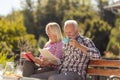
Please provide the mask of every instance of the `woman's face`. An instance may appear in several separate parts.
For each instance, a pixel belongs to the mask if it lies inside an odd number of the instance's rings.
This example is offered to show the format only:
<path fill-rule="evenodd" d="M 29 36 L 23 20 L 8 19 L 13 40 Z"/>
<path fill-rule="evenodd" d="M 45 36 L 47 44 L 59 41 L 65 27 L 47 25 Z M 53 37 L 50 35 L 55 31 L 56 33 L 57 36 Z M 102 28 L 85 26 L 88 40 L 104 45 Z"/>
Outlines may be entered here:
<path fill-rule="evenodd" d="M 52 42 L 55 42 L 57 40 L 57 36 L 50 31 L 50 30 L 48 26 L 47 33 L 47 34 L 49 38 Z"/>

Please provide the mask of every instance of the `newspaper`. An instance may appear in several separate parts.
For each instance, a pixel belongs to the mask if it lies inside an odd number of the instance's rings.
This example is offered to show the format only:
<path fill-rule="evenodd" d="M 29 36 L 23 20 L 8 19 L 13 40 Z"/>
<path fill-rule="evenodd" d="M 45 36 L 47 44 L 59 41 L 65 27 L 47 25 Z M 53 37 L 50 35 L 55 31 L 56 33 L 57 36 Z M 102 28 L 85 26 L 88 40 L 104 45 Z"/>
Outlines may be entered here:
<path fill-rule="evenodd" d="M 39 50 L 41 54 L 42 57 L 46 58 L 50 61 L 57 61 L 59 64 L 60 60 L 59 58 L 58 58 L 49 51 L 47 50 L 49 49 L 40 49 L 39 47 Z"/>

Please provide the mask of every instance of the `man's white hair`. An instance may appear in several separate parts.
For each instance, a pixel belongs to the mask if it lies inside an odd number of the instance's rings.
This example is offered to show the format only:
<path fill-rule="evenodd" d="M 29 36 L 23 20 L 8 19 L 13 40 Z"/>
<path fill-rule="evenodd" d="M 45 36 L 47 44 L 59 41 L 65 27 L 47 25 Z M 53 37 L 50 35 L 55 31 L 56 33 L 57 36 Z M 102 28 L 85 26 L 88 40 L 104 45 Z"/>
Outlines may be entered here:
<path fill-rule="evenodd" d="M 67 20 L 66 22 L 65 20 L 64 26 L 64 30 L 66 26 L 70 24 L 71 24 L 75 27 L 76 31 L 78 29 L 78 25 L 77 21 L 73 20 Z"/>

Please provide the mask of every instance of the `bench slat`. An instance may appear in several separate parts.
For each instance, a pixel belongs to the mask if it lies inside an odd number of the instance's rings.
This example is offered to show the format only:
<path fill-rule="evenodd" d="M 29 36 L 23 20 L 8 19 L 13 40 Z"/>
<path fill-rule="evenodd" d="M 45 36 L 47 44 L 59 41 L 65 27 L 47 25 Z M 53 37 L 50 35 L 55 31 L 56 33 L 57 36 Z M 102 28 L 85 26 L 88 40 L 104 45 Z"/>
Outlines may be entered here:
<path fill-rule="evenodd" d="M 99 60 L 90 60 L 87 70 L 87 74 L 91 75 L 104 76 L 109 76 L 113 75 L 120 76 L 120 60 L 105 60 L 101 59 Z"/>
<path fill-rule="evenodd" d="M 91 69 L 87 69 L 87 74 L 92 75 L 107 76 L 116 75 L 116 76 L 120 76 L 120 70 L 116 69 L 117 70 L 113 69 L 93 69 L 89 68 Z"/>
<path fill-rule="evenodd" d="M 89 65 L 91 66 L 95 66 L 95 65 L 99 66 L 110 67 L 120 67 L 120 60 L 90 60 Z"/>

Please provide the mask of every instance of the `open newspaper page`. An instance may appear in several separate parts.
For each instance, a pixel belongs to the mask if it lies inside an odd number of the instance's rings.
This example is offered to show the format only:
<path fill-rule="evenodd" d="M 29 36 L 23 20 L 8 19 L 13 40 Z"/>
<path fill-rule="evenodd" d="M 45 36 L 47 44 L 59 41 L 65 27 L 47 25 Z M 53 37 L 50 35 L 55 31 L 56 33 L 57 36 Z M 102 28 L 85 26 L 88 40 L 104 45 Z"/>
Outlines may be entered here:
<path fill-rule="evenodd" d="M 39 47 L 39 50 L 41 54 L 42 57 L 46 58 L 50 61 L 57 61 L 59 64 L 60 60 L 59 58 L 58 58 L 49 51 L 46 49 L 40 49 Z"/>

